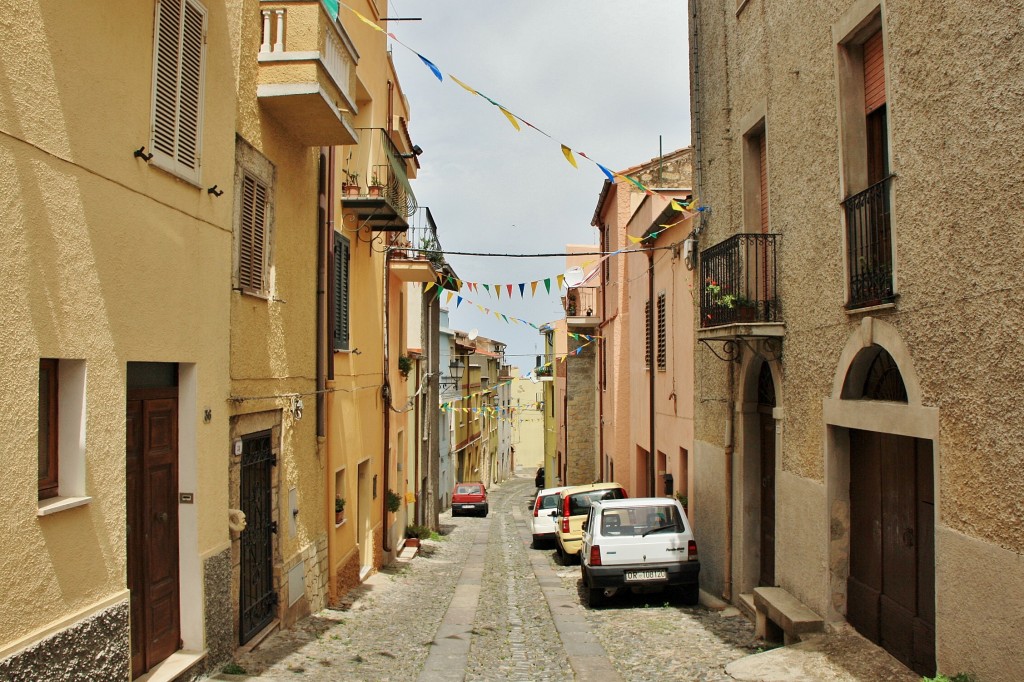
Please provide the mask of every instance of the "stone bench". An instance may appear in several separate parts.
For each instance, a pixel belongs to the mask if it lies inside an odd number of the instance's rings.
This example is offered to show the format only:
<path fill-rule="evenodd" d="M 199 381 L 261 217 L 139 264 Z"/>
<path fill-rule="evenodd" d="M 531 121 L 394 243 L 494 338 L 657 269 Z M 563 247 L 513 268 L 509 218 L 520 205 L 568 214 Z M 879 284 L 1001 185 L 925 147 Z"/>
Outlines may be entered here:
<path fill-rule="evenodd" d="M 786 646 L 800 641 L 807 634 L 824 632 L 823 619 L 784 589 L 777 587 L 758 587 L 754 589 L 755 623 L 755 635 L 767 641 L 779 641 L 780 636 Z"/>

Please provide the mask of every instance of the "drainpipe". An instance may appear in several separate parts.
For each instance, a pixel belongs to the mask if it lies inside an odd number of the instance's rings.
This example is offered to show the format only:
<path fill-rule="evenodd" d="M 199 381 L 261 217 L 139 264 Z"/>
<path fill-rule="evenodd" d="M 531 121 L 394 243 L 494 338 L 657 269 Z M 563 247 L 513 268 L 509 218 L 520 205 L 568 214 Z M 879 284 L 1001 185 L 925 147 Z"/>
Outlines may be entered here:
<path fill-rule="evenodd" d="M 656 371 L 655 366 L 656 358 L 654 316 L 655 301 L 654 296 L 654 251 L 648 251 L 648 298 L 649 302 L 647 320 L 650 342 L 649 375 L 649 423 L 650 449 L 648 459 L 648 488 L 650 496 L 656 496 L 656 476 L 655 463 L 656 459 L 655 430 L 655 377 Z"/>
<path fill-rule="evenodd" d="M 333 182 L 334 148 L 321 148 L 319 159 L 321 167 L 318 172 L 320 201 L 326 200 L 327 206 L 320 204 L 318 214 L 317 281 L 316 334 L 316 424 L 317 436 L 321 438 L 326 436 L 326 369 L 328 355 L 326 348 L 327 338 L 326 321 L 327 317 L 326 300 L 327 265 L 326 250 L 330 242 L 328 230 L 333 229 Z"/>
<path fill-rule="evenodd" d="M 723 599 L 731 604 L 733 587 L 732 565 L 733 543 L 733 485 L 735 409 L 734 380 L 734 361 L 730 359 L 728 363 L 728 375 L 729 395 L 727 405 L 726 428 L 724 453 L 725 459 L 725 498 L 726 508 L 725 512 L 726 540 L 724 564 L 724 580 Z"/>
<path fill-rule="evenodd" d="M 387 501 L 390 482 L 390 427 L 391 389 L 389 381 L 389 291 L 389 273 L 391 252 L 390 247 L 384 252 L 383 283 L 384 309 L 383 320 L 383 378 L 382 385 L 383 419 L 383 460 L 381 500 L 383 519 L 382 548 L 385 553 L 389 553 L 391 549 L 388 533 L 388 514 Z"/>

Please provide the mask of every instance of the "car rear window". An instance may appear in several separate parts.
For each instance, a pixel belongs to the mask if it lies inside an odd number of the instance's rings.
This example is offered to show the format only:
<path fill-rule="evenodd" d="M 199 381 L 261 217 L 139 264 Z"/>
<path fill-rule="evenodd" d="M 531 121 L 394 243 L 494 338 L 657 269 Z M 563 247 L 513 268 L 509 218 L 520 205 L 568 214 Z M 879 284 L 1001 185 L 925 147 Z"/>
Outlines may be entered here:
<path fill-rule="evenodd" d="M 654 506 L 620 507 L 604 510 L 602 514 L 601 525 L 602 534 L 614 536 L 637 536 L 656 529 L 662 529 L 657 532 L 676 533 L 683 533 L 685 529 L 681 516 L 674 505 Z"/>
<path fill-rule="evenodd" d="M 602 489 L 576 493 L 569 495 L 569 502 L 570 516 L 587 514 L 593 501 L 616 499 L 622 499 L 626 497 L 622 488 L 613 488 L 611 489 Z"/>
<path fill-rule="evenodd" d="M 551 495 L 544 495 L 541 499 L 540 509 L 553 509 L 557 508 L 558 504 L 559 494 L 553 494 Z"/>
<path fill-rule="evenodd" d="M 456 494 L 464 495 L 469 494 L 481 494 L 481 486 L 465 485 L 461 485 L 457 487 Z"/>

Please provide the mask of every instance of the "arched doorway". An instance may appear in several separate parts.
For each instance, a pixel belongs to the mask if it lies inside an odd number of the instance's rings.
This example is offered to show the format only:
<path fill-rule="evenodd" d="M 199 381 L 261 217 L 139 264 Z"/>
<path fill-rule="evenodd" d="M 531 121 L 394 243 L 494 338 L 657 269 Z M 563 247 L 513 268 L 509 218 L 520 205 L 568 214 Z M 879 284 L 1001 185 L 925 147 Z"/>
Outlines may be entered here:
<path fill-rule="evenodd" d="M 843 430 L 848 439 L 848 482 L 844 492 L 849 502 L 849 572 L 846 582 L 846 620 L 867 639 L 876 642 L 913 670 L 924 675 L 935 675 L 935 508 L 932 440 L 905 431 L 896 420 L 877 417 L 897 416 L 908 407 L 907 388 L 896 360 L 884 346 L 872 343 L 862 347 L 853 358 L 845 375 L 840 401 L 850 414 L 857 414 L 857 403 L 864 404 L 877 418 L 873 420 L 854 419 L 856 426 Z"/>
<path fill-rule="evenodd" d="M 758 582 L 759 586 L 775 586 L 775 474 L 776 454 L 775 450 L 776 430 L 774 411 L 776 404 L 774 383 L 768 362 L 762 362 L 758 380 L 758 393 L 757 408 L 760 438 L 759 452 L 760 494 L 760 518 L 759 531 L 760 565 Z"/>

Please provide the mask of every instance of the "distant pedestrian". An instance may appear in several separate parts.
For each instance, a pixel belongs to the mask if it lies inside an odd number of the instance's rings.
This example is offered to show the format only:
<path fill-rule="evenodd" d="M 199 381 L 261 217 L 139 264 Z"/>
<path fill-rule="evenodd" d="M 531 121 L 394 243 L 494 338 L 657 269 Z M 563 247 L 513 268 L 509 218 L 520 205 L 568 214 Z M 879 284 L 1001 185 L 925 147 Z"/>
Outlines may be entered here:
<path fill-rule="evenodd" d="M 545 472 L 543 467 L 540 467 L 537 472 L 535 478 L 535 484 L 537 488 L 543 488 L 545 480 Z"/>

